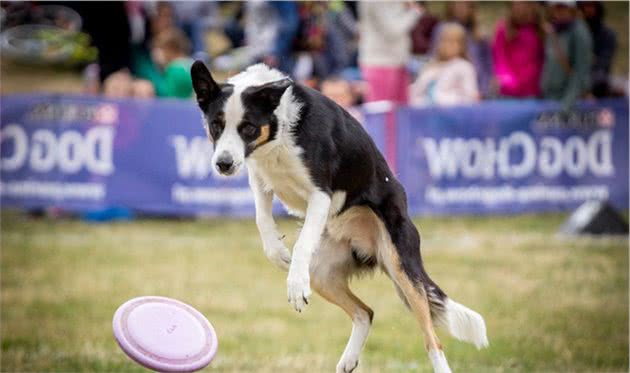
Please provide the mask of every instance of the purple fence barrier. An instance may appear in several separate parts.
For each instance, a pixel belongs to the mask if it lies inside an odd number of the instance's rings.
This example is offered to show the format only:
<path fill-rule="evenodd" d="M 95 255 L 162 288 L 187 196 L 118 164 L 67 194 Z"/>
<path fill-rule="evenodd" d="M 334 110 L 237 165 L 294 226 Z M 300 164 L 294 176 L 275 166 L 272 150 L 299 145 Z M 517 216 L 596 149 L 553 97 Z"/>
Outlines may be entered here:
<path fill-rule="evenodd" d="M 581 105 L 568 115 L 562 113 L 555 103 L 536 101 L 505 101 L 485 102 L 471 107 L 414 109 L 402 108 L 397 111 L 397 126 L 398 174 L 408 193 L 410 210 L 413 215 L 462 213 L 469 214 L 556 211 L 571 209 L 590 199 L 609 199 L 617 208 L 628 209 L 628 102 L 623 99 Z"/>
<path fill-rule="evenodd" d="M 608 199 L 617 207 L 628 208 L 628 105 L 626 100 L 611 100 L 582 106 L 565 117 L 554 103 L 535 101 L 509 101 L 485 102 L 471 107 L 412 109 L 370 104 L 361 111 L 365 128 L 396 171 L 407 190 L 411 214 L 490 213 L 509 213 L 566 210 L 588 199 Z M 2 205 L 29 208 L 56 206 L 70 211 L 86 211 L 116 206 L 156 214 L 231 216 L 253 216 L 254 204 L 245 173 L 234 179 L 216 178 L 211 171 L 212 146 L 205 137 L 194 102 L 163 100 L 158 101 L 104 100 L 100 98 L 53 95 L 18 95 L 1 97 L 0 106 L 1 125 L 0 150 L 0 192 Z"/>

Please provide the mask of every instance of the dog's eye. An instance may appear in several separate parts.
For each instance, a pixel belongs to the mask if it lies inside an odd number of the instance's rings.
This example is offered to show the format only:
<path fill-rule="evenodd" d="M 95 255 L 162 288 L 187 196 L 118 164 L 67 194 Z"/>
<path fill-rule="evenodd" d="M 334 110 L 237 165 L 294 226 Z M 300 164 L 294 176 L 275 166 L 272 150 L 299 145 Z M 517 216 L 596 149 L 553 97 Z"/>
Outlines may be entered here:
<path fill-rule="evenodd" d="M 209 129 L 211 134 L 214 139 L 218 138 L 222 132 L 224 128 L 225 124 L 222 120 L 218 120 L 216 119 L 212 121 L 212 122 Z"/>
<path fill-rule="evenodd" d="M 245 136 L 254 136 L 256 133 L 257 129 L 254 125 L 250 123 L 247 123 L 241 127 L 241 133 Z"/>

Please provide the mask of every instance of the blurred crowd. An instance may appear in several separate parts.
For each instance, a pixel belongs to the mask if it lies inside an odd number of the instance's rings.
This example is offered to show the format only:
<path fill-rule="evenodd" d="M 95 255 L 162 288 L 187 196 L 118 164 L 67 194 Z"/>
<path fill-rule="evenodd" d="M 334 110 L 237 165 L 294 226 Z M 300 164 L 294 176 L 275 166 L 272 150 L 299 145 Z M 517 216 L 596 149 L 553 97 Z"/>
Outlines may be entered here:
<path fill-rule="evenodd" d="M 542 98 L 559 100 L 568 108 L 578 99 L 620 95 L 610 85 L 611 64 L 616 48 L 616 35 L 605 23 L 604 4 L 590 1 L 505 2 L 505 16 L 495 25 L 493 35 L 483 35 L 478 24 L 478 8 L 474 2 L 446 2 L 442 14 L 432 13 L 424 2 L 354 2 L 350 1 L 280 2 L 258 0 L 246 2 L 78 2 L 65 4 L 77 11 L 83 19 L 83 27 L 99 51 L 98 66 L 88 66 L 85 73 L 87 91 L 111 97 L 166 97 L 189 98 L 192 94 L 189 69 L 194 59 L 203 59 L 215 71 L 228 75 L 256 62 L 262 62 L 282 70 L 296 80 L 318 89 L 344 107 L 349 108 L 359 103 L 385 100 L 418 106 L 467 104 L 490 98 Z"/>

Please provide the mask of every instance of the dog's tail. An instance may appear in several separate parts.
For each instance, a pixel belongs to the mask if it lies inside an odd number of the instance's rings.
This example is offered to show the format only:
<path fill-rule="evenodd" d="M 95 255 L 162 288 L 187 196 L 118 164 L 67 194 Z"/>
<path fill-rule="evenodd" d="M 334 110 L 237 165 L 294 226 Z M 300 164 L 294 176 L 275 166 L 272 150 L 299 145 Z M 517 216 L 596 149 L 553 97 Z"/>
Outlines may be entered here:
<path fill-rule="evenodd" d="M 437 326 L 441 326 L 447 329 L 452 336 L 459 340 L 473 344 L 479 349 L 487 347 L 489 343 L 487 338 L 485 321 L 480 314 L 456 302 L 449 298 L 431 281 L 429 281 L 430 285 L 424 287 L 429 301 L 432 319 Z"/>

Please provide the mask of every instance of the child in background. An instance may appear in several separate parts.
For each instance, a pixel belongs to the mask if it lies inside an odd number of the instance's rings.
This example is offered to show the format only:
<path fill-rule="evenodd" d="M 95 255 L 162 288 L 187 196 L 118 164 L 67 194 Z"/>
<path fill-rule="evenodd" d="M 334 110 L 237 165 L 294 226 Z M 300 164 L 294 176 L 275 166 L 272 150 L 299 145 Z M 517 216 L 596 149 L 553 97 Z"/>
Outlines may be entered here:
<path fill-rule="evenodd" d="M 536 97 L 540 95 L 540 78 L 543 66 L 544 57 L 543 34 L 542 26 L 539 14 L 539 6 L 536 2 L 516 1 L 509 4 L 509 13 L 507 18 L 500 21 L 497 25 L 494 41 L 492 46 L 495 74 L 498 81 L 500 94 L 504 96 L 517 97 Z"/>
<path fill-rule="evenodd" d="M 107 77 L 103 83 L 103 95 L 108 98 L 114 98 L 119 99 L 124 98 L 128 98 L 133 96 L 133 79 L 130 73 L 126 69 L 122 69 L 113 73 L 112 73 Z"/>
<path fill-rule="evenodd" d="M 479 100 L 479 95 L 476 72 L 474 67 L 466 58 L 466 30 L 461 25 L 454 23 L 444 23 L 441 29 L 434 56 L 422 71 L 416 82 L 412 86 L 410 92 L 410 103 L 417 106 L 436 105 L 450 106 L 473 103 Z"/>
<path fill-rule="evenodd" d="M 475 2 L 471 1 L 447 1 L 446 8 L 445 21 L 438 24 L 432 34 L 433 40 L 431 50 L 434 54 L 443 24 L 452 22 L 463 26 L 466 32 L 466 54 L 467 58 L 473 65 L 476 71 L 478 88 L 481 97 L 487 98 L 494 95 L 494 90 L 491 83 L 493 77 L 492 66 L 492 56 L 490 46 L 481 27 L 477 19 L 477 7 Z"/>
<path fill-rule="evenodd" d="M 350 81 L 337 77 L 329 77 L 322 82 L 320 88 L 322 94 L 336 103 L 344 109 L 358 121 L 361 123 L 363 119 L 361 114 L 355 106 L 356 104 L 356 97 Z"/>
<path fill-rule="evenodd" d="M 128 98 L 150 99 L 155 97 L 155 92 L 153 86 L 149 81 L 141 79 L 134 79 L 127 69 L 122 69 L 109 75 L 103 84 L 103 96 L 109 98 L 121 99 Z"/>
<path fill-rule="evenodd" d="M 190 74 L 190 69 L 193 62 L 189 55 L 190 49 L 190 44 L 183 32 L 177 29 L 172 28 L 159 33 L 156 37 L 153 43 L 151 52 L 152 58 L 156 65 L 163 69 L 162 74 L 154 74 L 150 79 L 154 85 L 157 95 L 161 97 L 191 98 L 192 93 L 192 82 Z"/>

